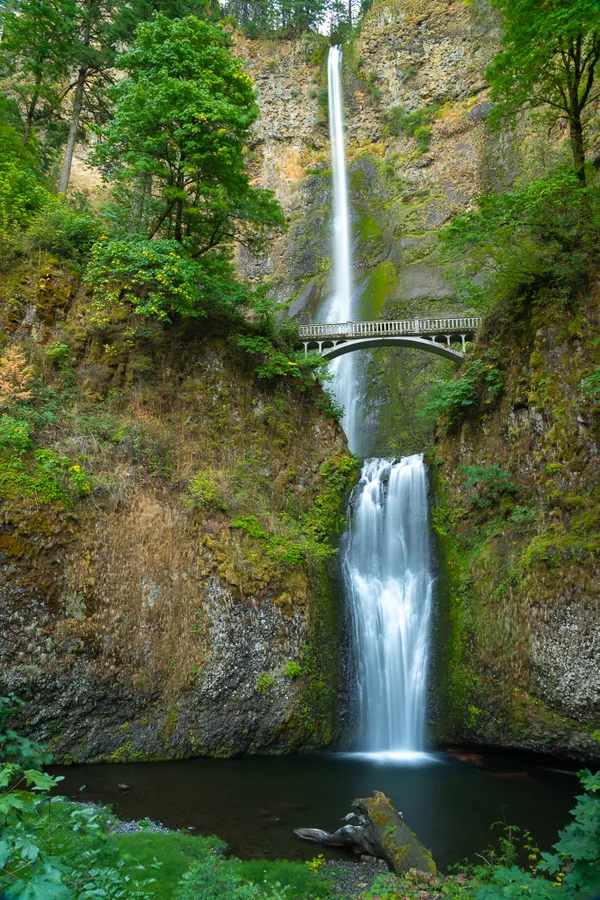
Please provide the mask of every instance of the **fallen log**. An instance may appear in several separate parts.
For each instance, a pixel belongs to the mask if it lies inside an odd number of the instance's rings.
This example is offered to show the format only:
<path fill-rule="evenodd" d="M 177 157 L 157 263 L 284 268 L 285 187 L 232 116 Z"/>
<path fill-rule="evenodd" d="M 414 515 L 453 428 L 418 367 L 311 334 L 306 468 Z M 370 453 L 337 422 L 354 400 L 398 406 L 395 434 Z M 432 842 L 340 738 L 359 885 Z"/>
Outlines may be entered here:
<path fill-rule="evenodd" d="M 348 846 L 356 855 L 369 855 L 385 860 L 391 869 L 398 874 L 414 869 L 430 873 L 436 873 L 436 866 L 430 853 L 403 820 L 402 814 L 396 811 L 388 798 L 382 792 L 375 792 L 373 797 L 357 799 L 352 804 L 353 812 L 341 820 L 347 823 L 331 834 L 320 829 L 308 828 L 295 829 L 294 833 L 298 838 L 333 847 Z"/>

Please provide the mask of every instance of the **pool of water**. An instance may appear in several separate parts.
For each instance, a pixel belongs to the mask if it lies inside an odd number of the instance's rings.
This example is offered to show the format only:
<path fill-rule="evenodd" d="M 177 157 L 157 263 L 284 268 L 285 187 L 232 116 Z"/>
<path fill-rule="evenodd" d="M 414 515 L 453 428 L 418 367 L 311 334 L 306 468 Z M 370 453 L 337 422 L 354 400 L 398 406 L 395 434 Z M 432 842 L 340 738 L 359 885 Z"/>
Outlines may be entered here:
<path fill-rule="evenodd" d="M 173 828 L 192 829 L 192 833 L 216 834 L 227 842 L 232 852 L 241 857 L 309 859 L 319 852 L 315 845 L 299 843 L 292 833 L 295 827 L 317 827 L 335 831 L 354 798 L 380 790 L 387 794 L 442 867 L 485 850 L 493 836 L 489 826 L 500 819 L 531 831 L 539 847 L 547 850 L 566 821 L 580 783 L 566 765 L 533 757 L 496 754 L 480 755 L 448 752 L 402 758 L 343 754 L 277 757 L 251 757 L 229 760 L 203 759 L 161 763 L 78 765 L 52 768 L 53 774 L 64 776 L 60 792 L 73 799 L 111 804 L 116 814 L 125 819 L 154 818 Z"/>

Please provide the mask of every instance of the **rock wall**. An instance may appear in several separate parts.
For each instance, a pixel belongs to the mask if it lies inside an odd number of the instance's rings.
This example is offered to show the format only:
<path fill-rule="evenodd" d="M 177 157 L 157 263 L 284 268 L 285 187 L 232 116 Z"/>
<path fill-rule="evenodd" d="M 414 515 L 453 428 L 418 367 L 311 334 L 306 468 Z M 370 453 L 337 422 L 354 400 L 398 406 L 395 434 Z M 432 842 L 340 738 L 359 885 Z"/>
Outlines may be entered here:
<path fill-rule="evenodd" d="M 468 207 L 475 194 L 491 182 L 502 182 L 510 169 L 511 149 L 508 143 L 490 137 L 486 129 L 487 103 L 483 72 L 495 46 L 499 28 L 484 4 L 468 5 L 461 0 L 427 0 L 417 3 L 407 0 L 377 1 L 367 15 L 355 44 L 354 66 L 346 58 L 344 82 L 356 285 L 360 318 L 407 317 L 417 314 L 456 312 L 454 289 L 437 249 L 436 231 L 454 214 Z M 330 290 L 331 208 L 326 96 L 326 41 L 310 35 L 301 41 L 248 41 L 236 37 L 237 49 L 255 80 L 262 115 L 255 128 L 254 175 L 261 184 L 274 189 L 290 219 L 290 228 L 265 260 L 240 260 L 245 272 L 271 275 L 276 293 L 292 315 L 311 320 Z M 414 415 L 425 390 L 449 365 L 409 349 L 361 353 L 363 376 L 364 444 L 356 450 L 363 455 L 419 452 L 431 438 L 431 427 Z M 419 138 L 414 124 L 399 131 L 392 122 L 399 106 L 408 114 L 424 113 L 428 136 Z"/>
<path fill-rule="evenodd" d="M 593 338 L 600 324 L 600 292 L 597 284 L 571 308 L 565 308 L 558 293 L 544 287 L 524 298 L 522 310 L 496 314 L 474 355 L 497 372 L 503 389 L 495 400 L 481 390 L 480 400 L 463 421 L 442 430 L 432 462 L 435 488 L 432 514 L 441 565 L 434 702 L 438 738 L 541 750 L 582 758 L 599 757 L 600 719 L 600 468 L 600 406 L 582 390 L 582 380 L 596 370 L 600 355 Z"/>
<path fill-rule="evenodd" d="M 355 475 L 342 432 L 324 408 L 327 404 L 319 387 L 305 392 L 284 381 L 269 387 L 256 384 L 250 359 L 207 323 L 136 335 L 136 322 L 117 319 L 100 331 L 88 327 L 87 299 L 73 278 L 48 259 L 40 272 L 27 266 L 0 280 L 0 306 L 4 339 L 25 349 L 36 377 L 33 399 L 18 415 L 30 417 L 34 442 L 17 461 L 4 443 L 0 451 L 0 696 L 13 692 L 26 701 L 26 718 L 18 728 L 51 746 L 57 760 L 129 760 L 313 749 L 329 744 L 338 731 L 338 654 L 342 629 L 320 534 L 343 526 L 346 496 Z"/>

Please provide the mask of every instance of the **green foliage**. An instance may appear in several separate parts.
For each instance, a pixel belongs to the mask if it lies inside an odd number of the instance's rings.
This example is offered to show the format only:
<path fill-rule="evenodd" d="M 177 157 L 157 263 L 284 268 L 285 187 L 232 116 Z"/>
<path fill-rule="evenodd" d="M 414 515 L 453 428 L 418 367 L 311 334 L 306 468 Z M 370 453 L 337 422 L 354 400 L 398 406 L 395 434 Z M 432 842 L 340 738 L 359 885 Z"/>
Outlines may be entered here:
<path fill-rule="evenodd" d="M 91 492 L 91 485 L 88 477 L 79 465 L 72 465 L 67 457 L 57 455 L 53 450 L 39 448 L 24 458 L 14 455 L 0 461 L 0 495 L 10 496 L 20 499 L 31 499 L 38 503 L 49 503 L 68 500 L 70 494 L 81 498 Z"/>
<path fill-rule="evenodd" d="M 286 677 L 293 679 L 300 677 L 303 673 L 302 666 L 296 661 L 287 661 L 285 669 L 285 673 Z"/>
<path fill-rule="evenodd" d="M 475 488 L 471 493 L 471 501 L 481 508 L 489 508 L 498 503 L 504 494 L 513 496 L 518 493 L 518 487 L 510 475 L 496 464 L 483 466 L 466 466 L 461 471 L 464 476 L 466 488 Z"/>
<path fill-rule="evenodd" d="M 35 126 L 47 123 L 59 110 L 61 103 L 61 87 L 68 74 L 72 59 L 77 13 L 77 0 L 19 0 L 18 15 L 7 11 L 2 43 L 8 70 L 12 76 L 11 87 L 17 97 L 21 109 L 24 128 L 24 143 L 29 143 Z"/>
<path fill-rule="evenodd" d="M 57 364 L 59 368 L 64 368 L 68 366 L 71 361 L 71 352 L 68 345 L 61 341 L 55 341 L 46 348 L 46 355 L 48 359 Z"/>
<path fill-rule="evenodd" d="M 178 242 L 169 240 L 148 240 L 138 237 L 119 240 L 100 240 L 93 247 L 84 279 L 94 290 L 92 323 L 102 327 L 110 322 L 110 308 L 119 303 L 129 303 L 136 314 L 169 323 L 176 317 L 206 317 L 209 313 L 230 312 L 249 302 L 251 295 L 248 290 L 235 282 L 231 265 L 226 260 L 216 259 L 193 260 Z"/>
<path fill-rule="evenodd" d="M 600 396 L 600 367 L 597 367 L 596 371 L 582 380 L 581 387 L 583 393 L 587 396 L 594 399 Z"/>
<path fill-rule="evenodd" d="M 263 695 L 268 693 L 275 682 L 275 678 L 271 675 L 267 673 L 262 673 L 257 680 L 255 686 L 255 690 L 259 693 Z"/>
<path fill-rule="evenodd" d="M 232 867 L 217 857 L 212 857 L 199 862 L 184 875 L 181 886 L 175 895 L 174 900 L 219 900 L 226 897 L 236 900 L 283 900 L 285 894 L 279 890 L 279 885 L 264 891 L 261 886 L 248 882 Z"/>
<path fill-rule="evenodd" d="M 32 220 L 25 237 L 25 246 L 30 249 L 41 249 L 66 259 L 82 260 L 100 235 L 101 228 L 98 216 L 85 201 L 78 203 L 60 198 L 52 198 Z"/>
<path fill-rule="evenodd" d="M 545 108 L 553 123 L 567 121 L 575 170 L 581 181 L 585 181 L 584 162 L 585 146 L 584 131 L 588 109 L 596 98 L 595 82 L 597 65 L 600 59 L 600 8 L 595 0 L 550 0 L 542 4 L 537 0 L 494 0 L 494 4 L 502 13 L 502 46 L 486 72 L 496 106 L 491 121 L 514 115 L 523 109 Z"/>
<path fill-rule="evenodd" d="M 249 881 L 262 886 L 264 890 L 280 889 L 281 885 L 285 885 L 284 893 L 286 900 L 317 900 L 321 898 L 328 900 L 331 896 L 330 890 L 331 886 L 327 878 L 322 875 L 317 875 L 318 869 L 313 872 L 302 863 L 283 860 L 266 861 L 258 859 L 240 861 L 232 860 L 232 865 L 243 877 Z"/>
<path fill-rule="evenodd" d="M 8 720 L 21 712 L 25 704 L 13 694 L 6 697 L 0 697 L 0 761 L 15 763 L 25 768 L 38 768 L 50 762 L 50 756 L 41 745 L 21 736 L 7 724 Z"/>
<path fill-rule="evenodd" d="M 427 152 L 430 146 L 432 134 L 430 124 L 439 109 L 437 104 L 408 113 L 402 105 L 390 107 L 387 119 L 387 126 L 390 133 L 396 136 L 403 135 L 413 137 L 420 152 Z"/>
<path fill-rule="evenodd" d="M 270 0 L 255 0 L 251 4 L 242 0 L 228 0 L 226 9 L 229 15 L 234 17 L 243 28 L 245 34 L 252 39 L 265 35 L 283 35 L 294 34 L 316 28 L 324 20 L 329 4 L 326 0 Z"/>
<path fill-rule="evenodd" d="M 324 361 L 314 354 L 306 355 L 302 352 L 293 350 L 288 344 L 282 342 L 280 346 L 276 346 L 273 340 L 263 335 L 240 335 L 238 337 L 238 346 L 249 354 L 262 359 L 255 369 L 258 379 L 269 379 L 281 377 L 304 378 L 306 388 L 312 384 L 311 373 L 318 373 L 324 366 Z"/>
<path fill-rule="evenodd" d="M 193 16 L 172 20 L 160 14 L 138 26 L 133 47 L 119 59 L 119 68 L 127 73 L 114 89 L 115 115 L 104 129 L 94 158 L 117 189 L 116 199 L 124 209 L 123 227 L 134 233 L 144 233 L 149 240 L 157 236 L 184 245 L 186 253 L 196 260 L 207 254 L 227 257 L 233 239 L 241 241 L 247 246 L 260 246 L 272 228 L 284 225 L 282 211 L 270 192 L 252 187 L 245 169 L 245 147 L 258 112 L 253 86 L 240 61 L 231 53 L 229 36 L 221 28 Z"/>
<path fill-rule="evenodd" d="M 18 456 L 32 447 L 32 441 L 30 435 L 30 425 L 25 421 L 15 419 L 4 413 L 0 420 L 0 449 L 14 451 Z"/>
<path fill-rule="evenodd" d="M 28 148 L 24 147 L 20 134 L 11 121 L 10 106 L 7 100 L 0 95 L 0 246 L 3 242 L 12 243 L 14 238 L 13 230 L 28 225 L 36 213 L 47 200 L 48 194 L 39 171 L 34 153 Z"/>
<path fill-rule="evenodd" d="M 189 505 L 191 509 L 198 509 L 204 511 L 213 508 L 218 508 L 222 506 L 223 501 L 221 492 L 213 477 L 210 473 L 200 471 L 192 478 L 188 487 L 189 497 Z"/>
<path fill-rule="evenodd" d="M 468 301 L 490 306 L 506 298 L 514 298 L 519 292 L 539 278 L 550 279 L 568 296 L 582 283 L 588 263 L 594 254 L 600 226 L 597 208 L 598 198 L 595 190 L 584 188 L 573 173 L 559 172 L 551 176 L 540 178 L 498 195 L 481 195 L 477 200 L 478 210 L 457 215 L 441 234 L 441 240 L 451 260 L 460 263 L 467 259 L 464 270 L 470 276 L 483 273 L 484 281 L 477 291 L 469 290 Z"/>
<path fill-rule="evenodd" d="M 457 377 L 449 381 L 438 381 L 431 389 L 427 400 L 423 408 L 422 415 L 436 419 L 443 416 L 445 424 L 449 426 L 459 423 L 470 408 L 474 407 L 483 394 L 484 402 L 489 406 L 497 401 L 503 390 L 504 384 L 500 371 L 494 360 L 494 353 L 482 358 L 469 360 Z"/>

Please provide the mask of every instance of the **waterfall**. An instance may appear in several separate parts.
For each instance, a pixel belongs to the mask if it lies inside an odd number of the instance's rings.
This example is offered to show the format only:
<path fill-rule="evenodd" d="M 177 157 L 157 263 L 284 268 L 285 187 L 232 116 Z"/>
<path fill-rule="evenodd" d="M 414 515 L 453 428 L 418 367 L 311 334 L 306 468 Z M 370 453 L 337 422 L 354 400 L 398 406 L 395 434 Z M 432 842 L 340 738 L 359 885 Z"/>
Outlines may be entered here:
<path fill-rule="evenodd" d="M 416 455 L 399 460 L 371 459 L 365 461 L 360 482 L 353 495 L 354 514 L 350 518 L 343 549 L 343 573 L 346 596 L 350 606 L 356 666 L 356 677 L 363 750 L 408 757 L 423 750 L 430 617 L 433 585 L 427 499 L 427 478 L 422 456 Z"/>
<path fill-rule="evenodd" d="M 322 322 L 327 323 L 340 323 L 352 320 L 354 312 L 353 300 L 350 225 L 344 128 L 344 113 L 342 83 L 342 48 L 331 47 L 328 56 L 328 80 L 329 120 L 333 190 L 333 291 L 322 313 Z M 333 361 L 330 368 L 334 378 L 330 390 L 344 409 L 342 423 L 351 449 L 356 450 L 356 411 L 358 395 L 354 354 L 350 354 Z"/>
<path fill-rule="evenodd" d="M 344 539 L 343 564 L 344 586 L 352 617 L 362 740 L 365 751 L 407 756 L 423 749 L 429 623 L 433 581 L 428 523 L 426 470 L 421 455 L 400 460 L 372 459 L 365 461 L 360 482 L 354 492 L 351 506 L 355 507 Z M 352 278 L 349 201 L 345 146 L 341 48 L 331 48 L 328 57 L 328 89 L 333 191 L 333 290 L 321 316 L 324 323 L 340 323 L 354 319 L 356 314 Z M 333 381 L 331 391 L 344 409 L 343 425 L 351 451 L 358 452 L 357 407 L 361 401 L 354 352 L 331 362 Z"/>

